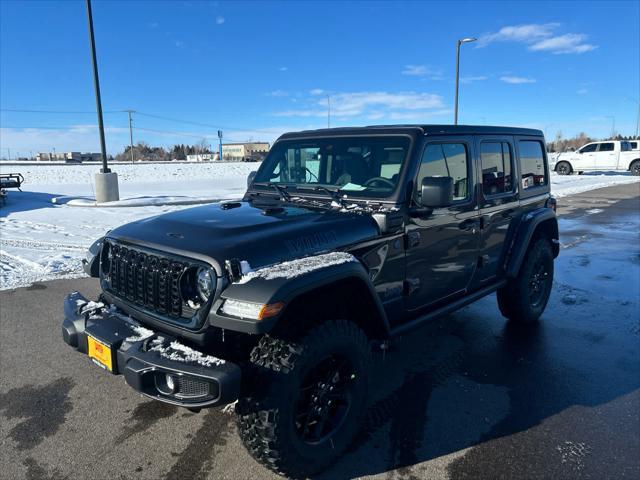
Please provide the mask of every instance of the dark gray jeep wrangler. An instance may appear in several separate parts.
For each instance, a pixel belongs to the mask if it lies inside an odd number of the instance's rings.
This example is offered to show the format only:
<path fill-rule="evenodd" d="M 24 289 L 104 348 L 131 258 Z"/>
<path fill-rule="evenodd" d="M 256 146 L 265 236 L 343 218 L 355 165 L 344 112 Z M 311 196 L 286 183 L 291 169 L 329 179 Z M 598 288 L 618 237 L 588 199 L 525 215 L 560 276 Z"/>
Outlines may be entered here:
<path fill-rule="evenodd" d="M 207 205 L 157 216 L 125 225 L 110 232 L 91 247 L 84 265 L 88 273 L 100 279 L 102 297 L 91 303 L 75 292 L 65 299 L 64 341 L 113 374 L 123 374 L 130 387 L 154 399 L 194 409 L 235 403 L 238 429 L 248 451 L 268 468 L 293 477 L 308 476 L 330 465 L 351 444 L 365 413 L 373 345 L 385 345 L 389 339 L 496 291 L 500 313 L 513 322 L 535 322 L 545 309 L 552 286 L 554 260 L 559 251 L 555 201 L 550 197 L 549 172 L 543 135 L 537 130 L 505 127 L 418 125 L 327 129 L 281 135 L 256 173 L 251 175 L 243 201 Z"/>

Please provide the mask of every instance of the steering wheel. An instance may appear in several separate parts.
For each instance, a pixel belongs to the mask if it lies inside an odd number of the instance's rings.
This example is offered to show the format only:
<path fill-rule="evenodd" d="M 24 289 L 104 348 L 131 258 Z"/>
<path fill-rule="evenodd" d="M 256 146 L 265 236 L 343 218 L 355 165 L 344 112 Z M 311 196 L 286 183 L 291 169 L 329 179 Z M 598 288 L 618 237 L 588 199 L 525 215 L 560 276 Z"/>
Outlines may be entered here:
<path fill-rule="evenodd" d="M 364 187 L 368 187 L 372 184 L 379 182 L 387 184 L 387 185 L 393 189 L 395 186 L 394 182 L 386 178 L 382 177 L 374 177 L 364 182 Z"/>

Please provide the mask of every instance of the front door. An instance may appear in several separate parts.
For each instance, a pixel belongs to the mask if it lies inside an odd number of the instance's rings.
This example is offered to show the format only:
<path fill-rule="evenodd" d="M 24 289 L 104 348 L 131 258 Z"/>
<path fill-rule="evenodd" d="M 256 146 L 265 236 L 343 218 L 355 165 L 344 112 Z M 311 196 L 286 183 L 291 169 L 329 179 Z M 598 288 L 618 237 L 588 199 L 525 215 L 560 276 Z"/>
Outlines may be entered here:
<path fill-rule="evenodd" d="M 573 162 L 573 166 L 574 172 L 589 171 L 595 169 L 596 161 L 596 154 L 598 147 L 598 143 L 593 143 L 585 146 L 580 149 L 575 156 L 575 161 Z"/>
<path fill-rule="evenodd" d="M 428 143 L 424 146 L 420 167 L 414 182 L 414 201 L 419 200 L 421 180 L 427 176 L 443 176 L 452 177 L 454 187 L 453 202 L 450 207 L 436 209 L 430 214 L 411 218 L 406 228 L 406 265 L 407 279 L 405 284 L 406 304 L 409 313 L 415 313 L 419 310 L 437 306 L 442 303 L 463 294 L 470 283 L 476 268 L 478 251 L 479 225 L 475 191 L 474 172 L 472 166 L 473 142 L 471 137 L 445 137 Z"/>

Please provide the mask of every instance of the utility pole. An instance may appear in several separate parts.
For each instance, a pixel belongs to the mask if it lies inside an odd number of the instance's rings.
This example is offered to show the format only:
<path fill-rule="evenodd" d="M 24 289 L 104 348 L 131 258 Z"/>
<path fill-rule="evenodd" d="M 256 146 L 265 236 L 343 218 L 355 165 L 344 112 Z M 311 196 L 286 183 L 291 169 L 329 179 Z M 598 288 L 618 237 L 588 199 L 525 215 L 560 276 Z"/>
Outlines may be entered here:
<path fill-rule="evenodd" d="M 462 44 L 466 43 L 470 43 L 475 41 L 478 39 L 469 37 L 457 40 L 456 63 L 456 71 L 455 94 L 454 121 L 454 125 L 458 125 L 458 108 L 459 86 L 459 76 L 460 54 L 460 48 Z"/>
<path fill-rule="evenodd" d="M 133 138 L 132 129 L 132 114 L 136 111 L 132 110 L 126 110 L 128 114 L 129 120 L 130 140 L 130 149 L 131 159 L 132 165 L 134 162 Z"/>
<path fill-rule="evenodd" d="M 99 79 L 94 35 L 91 0 L 86 0 L 87 11 L 90 43 L 93 71 L 94 83 L 101 150 L 103 167 L 100 173 L 96 174 L 95 178 L 96 194 L 96 202 L 100 203 L 119 200 L 118 181 L 117 174 L 111 172 L 108 166 L 104 131 L 103 116 L 101 101 Z"/>
<path fill-rule="evenodd" d="M 223 134 L 222 130 L 218 130 L 217 132 L 219 140 L 219 161 L 222 161 L 222 153 L 223 155 L 222 146 L 222 142 Z"/>
<path fill-rule="evenodd" d="M 606 116 L 606 118 L 608 118 L 612 119 L 612 124 L 611 133 L 610 135 L 612 140 L 614 139 L 615 133 L 615 116 Z"/>
<path fill-rule="evenodd" d="M 8 159 L 10 162 L 11 158 L 11 153 L 10 148 L 7 148 L 8 155 Z"/>
<path fill-rule="evenodd" d="M 327 102 L 328 106 L 327 117 L 327 128 L 330 128 L 331 109 L 331 104 L 330 95 L 327 95 Z"/>

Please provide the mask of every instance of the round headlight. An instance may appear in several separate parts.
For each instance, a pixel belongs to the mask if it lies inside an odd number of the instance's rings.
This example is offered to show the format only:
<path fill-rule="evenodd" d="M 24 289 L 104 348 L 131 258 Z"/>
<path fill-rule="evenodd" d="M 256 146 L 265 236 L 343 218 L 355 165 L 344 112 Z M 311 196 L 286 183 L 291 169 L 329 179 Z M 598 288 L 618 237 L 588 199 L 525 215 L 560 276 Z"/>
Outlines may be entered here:
<path fill-rule="evenodd" d="M 213 293 L 215 289 L 215 276 L 210 269 L 206 268 L 199 268 L 196 276 L 197 290 L 200 297 L 205 303 Z"/>

